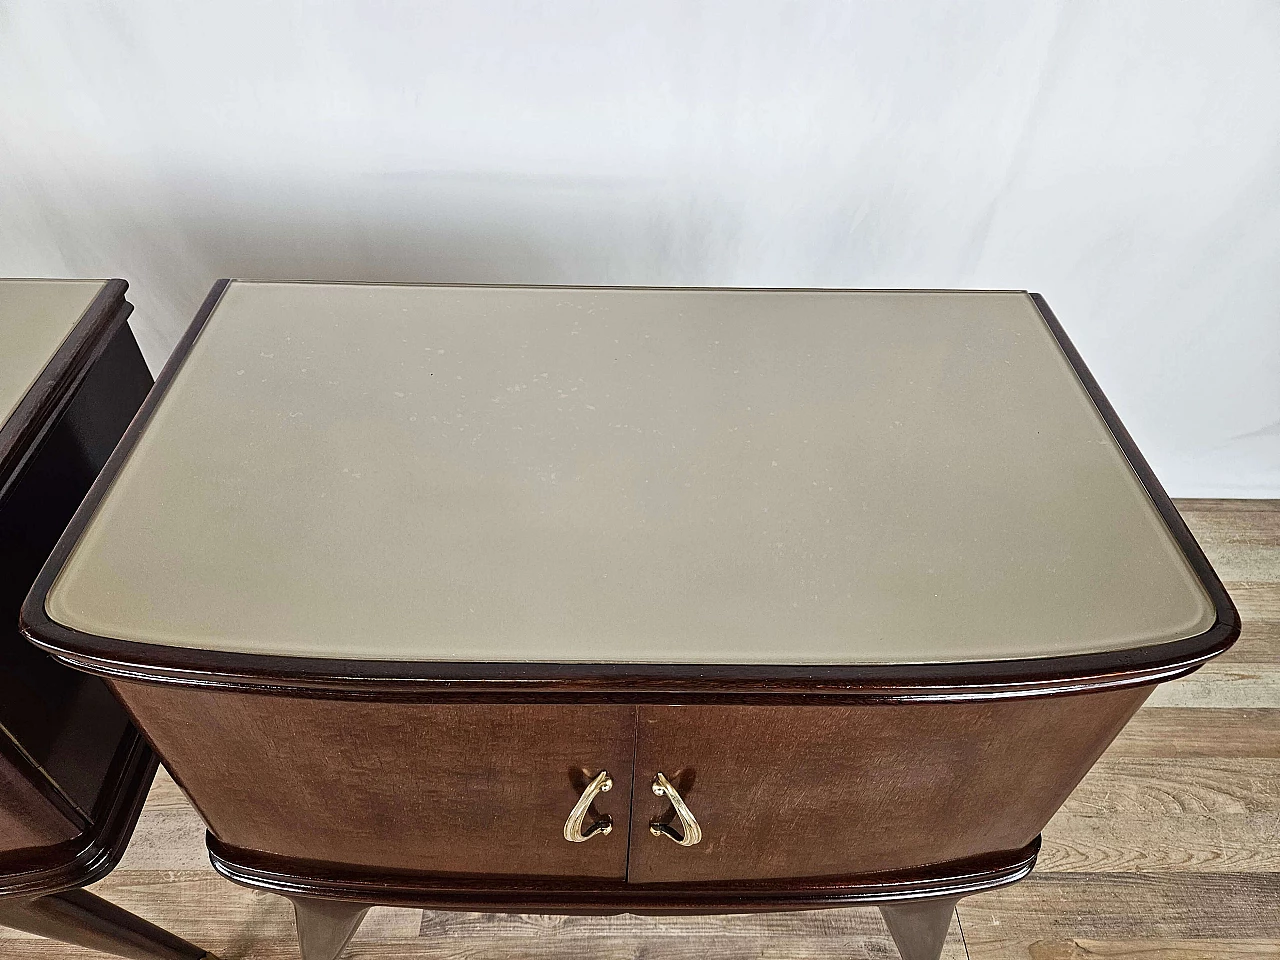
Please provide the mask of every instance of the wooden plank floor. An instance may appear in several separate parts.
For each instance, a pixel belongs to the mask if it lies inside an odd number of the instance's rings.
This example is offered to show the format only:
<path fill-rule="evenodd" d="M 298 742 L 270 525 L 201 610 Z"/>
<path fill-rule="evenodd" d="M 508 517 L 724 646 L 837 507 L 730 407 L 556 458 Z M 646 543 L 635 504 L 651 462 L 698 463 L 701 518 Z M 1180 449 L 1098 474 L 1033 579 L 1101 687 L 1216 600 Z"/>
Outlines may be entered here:
<path fill-rule="evenodd" d="M 1031 878 L 1004 890 L 961 902 L 944 957 L 1056 960 L 1071 958 L 1280 958 L 1280 501 L 1181 501 L 1180 508 L 1238 604 L 1245 624 L 1241 641 L 1193 677 L 1161 687 L 1046 828 L 1040 864 Z M 897 958 L 876 910 L 859 908 L 777 915 L 685 919 L 500 917 L 378 908 L 371 913 L 345 956 L 356 958 L 649 958 Z M 297 957 L 290 910 L 284 900 L 238 887 L 214 875 L 204 854 L 203 825 L 168 777 L 158 777 L 129 851 L 118 869 L 93 890 L 228 959 Z M 89 952 L 0 930 L 0 956 L 17 960 L 93 957 Z"/>

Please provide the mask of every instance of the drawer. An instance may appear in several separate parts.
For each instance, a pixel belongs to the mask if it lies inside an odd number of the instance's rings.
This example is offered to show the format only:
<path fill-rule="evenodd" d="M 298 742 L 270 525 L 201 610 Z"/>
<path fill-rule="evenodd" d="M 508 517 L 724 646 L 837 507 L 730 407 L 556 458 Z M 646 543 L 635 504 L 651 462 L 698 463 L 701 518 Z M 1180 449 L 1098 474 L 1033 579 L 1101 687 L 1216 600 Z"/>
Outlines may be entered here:
<path fill-rule="evenodd" d="M 635 717 L 632 705 L 474 705 L 391 703 L 251 694 L 118 682 L 113 685 L 152 740 L 164 762 L 223 844 L 282 857 L 350 866 L 445 874 L 534 875 L 621 879 L 625 877 Z M 570 844 L 563 836 L 565 820 L 592 777 L 606 768 L 613 779 L 612 790 L 597 797 L 590 818 L 611 817 L 611 833 Z"/>
<path fill-rule="evenodd" d="M 641 883 L 840 876 L 900 870 L 994 852 L 1018 850 L 1031 842 L 1150 691 L 1145 688 L 1074 696 L 970 703 L 892 703 L 863 706 L 640 706 L 628 880 Z M 647 788 L 658 771 L 671 780 L 703 833 L 700 843 L 686 848 L 649 830 L 651 821 L 668 821 L 678 835 L 681 825 L 669 801 Z"/>
<path fill-rule="evenodd" d="M 956 703 L 898 702 L 850 706 L 397 703 L 214 691 L 115 681 L 117 690 L 223 845 L 294 860 L 436 875 L 549 876 L 651 883 L 842 877 L 900 871 L 1027 847 L 1148 694 L 1150 687 L 1052 697 Z M 593 802 L 578 822 L 586 827 L 608 816 L 612 830 L 569 843 L 566 821 L 585 792 Z M 693 846 L 672 800 L 650 789 L 662 772 L 702 833 Z M 588 784 L 607 769 L 612 790 L 593 795 Z"/>

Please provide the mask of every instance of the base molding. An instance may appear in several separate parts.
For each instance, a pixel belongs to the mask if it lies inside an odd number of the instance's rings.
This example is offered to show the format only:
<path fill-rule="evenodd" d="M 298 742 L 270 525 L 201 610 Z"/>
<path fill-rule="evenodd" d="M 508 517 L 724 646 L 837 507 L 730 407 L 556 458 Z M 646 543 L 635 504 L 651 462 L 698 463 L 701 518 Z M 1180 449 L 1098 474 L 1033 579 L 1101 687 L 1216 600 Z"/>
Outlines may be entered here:
<path fill-rule="evenodd" d="M 957 898 L 1011 884 L 1025 877 L 1033 869 L 1040 847 L 1040 837 L 1021 849 L 890 874 L 833 877 L 730 881 L 719 883 L 628 883 L 622 880 L 555 877 L 451 875 L 387 871 L 293 859 L 230 847 L 209 833 L 207 843 L 213 868 L 225 877 L 244 886 L 288 896 L 429 909 L 508 913 L 688 915 L 787 911 L 941 898 Z"/>
<path fill-rule="evenodd" d="M 152 780 L 160 762 L 136 730 L 120 751 L 118 762 L 110 777 L 115 785 L 107 797 L 99 801 L 90 829 L 75 839 L 55 846 L 35 849 L 26 857 L 7 857 L 0 861 L 0 898 L 42 896 L 90 884 L 107 875 L 120 860 L 142 810 Z"/>

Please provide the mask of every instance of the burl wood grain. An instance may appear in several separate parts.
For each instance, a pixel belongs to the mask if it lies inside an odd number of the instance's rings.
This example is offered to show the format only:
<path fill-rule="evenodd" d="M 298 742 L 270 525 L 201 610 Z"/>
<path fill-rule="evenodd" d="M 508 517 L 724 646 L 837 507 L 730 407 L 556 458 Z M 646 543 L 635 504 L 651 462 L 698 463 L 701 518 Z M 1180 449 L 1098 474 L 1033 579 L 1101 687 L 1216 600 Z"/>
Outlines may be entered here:
<path fill-rule="evenodd" d="M 160 687 L 123 681 L 114 686 L 216 835 L 232 847 L 331 863 L 433 872 L 625 878 L 635 708 L 606 705 L 426 705 L 307 699 Z M 603 768 L 613 774 L 614 788 L 597 801 L 595 810 L 614 819 L 613 833 L 581 843 L 569 843 L 561 836 L 564 823 L 587 781 Z"/>
<path fill-rule="evenodd" d="M 951 704 L 900 703 L 845 707 L 641 706 L 635 763 L 637 783 L 628 878 L 636 882 L 692 881 L 856 874 L 902 869 L 1021 847 L 1033 840 L 1151 690 L 1137 689 L 1042 699 Z M 703 829 L 703 842 L 689 849 L 651 835 L 647 825 L 671 807 L 647 788 L 659 769 L 674 782 Z"/>

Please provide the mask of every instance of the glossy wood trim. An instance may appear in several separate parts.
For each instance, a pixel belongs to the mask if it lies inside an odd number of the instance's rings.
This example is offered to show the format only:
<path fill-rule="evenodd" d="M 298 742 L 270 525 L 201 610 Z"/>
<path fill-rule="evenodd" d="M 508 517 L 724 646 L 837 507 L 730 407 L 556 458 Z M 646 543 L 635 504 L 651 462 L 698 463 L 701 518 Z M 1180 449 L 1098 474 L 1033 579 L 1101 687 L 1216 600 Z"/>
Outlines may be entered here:
<path fill-rule="evenodd" d="M 62 414 L 95 361 L 111 340 L 111 336 L 127 319 L 133 308 L 124 298 L 128 285 L 122 278 L 107 281 L 11 414 L 0 426 L 0 500 Z"/>
<path fill-rule="evenodd" d="M 1208 595 L 1215 609 L 1215 622 L 1204 634 L 1160 646 L 1169 657 L 1189 661 L 1198 657 L 1201 663 L 1223 652 L 1231 646 L 1240 635 L 1241 621 L 1233 602 L 1202 549 L 1062 326 L 1041 293 L 1028 294 L 1129 463 Z"/>
<path fill-rule="evenodd" d="M 93 812 L 93 825 L 77 838 L 64 844 L 33 849 L 22 854 L 0 858 L 0 898 L 15 896 L 35 897 L 92 883 L 108 874 L 120 860 L 140 814 L 159 761 L 137 731 L 119 749 L 108 780 L 115 787 L 107 792 Z"/>
<path fill-rule="evenodd" d="M 684 914 L 738 913 L 811 909 L 950 896 L 964 896 L 1017 882 L 1032 870 L 1041 845 L 1039 836 L 1024 849 L 891 874 L 757 881 L 635 884 L 624 881 L 581 880 L 561 877 L 486 877 L 414 874 L 355 870 L 345 866 L 281 858 L 227 846 L 208 833 L 206 840 L 213 867 L 222 875 L 245 886 L 289 896 L 351 901 L 358 903 L 488 912 Z"/>
<path fill-rule="evenodd" d="M 0 733 L 0 749 L 81 833 L 67 842 L 15 851 L 0 857 L 0 897 L 37 897 L 88 884 L 104 876 L 118 862 L 139 815 L 158 762 L 137 731 L 119 743 L 103 790 L 92 811 L 79 811 L 7 736 Z M 0 500 L 7 496 L 80 392 L 98 360 L 120 334 L 133 307 L 124 299 L 128 283 L 116 278 L 106 282 L 0 430 Z"/>
<path fill-rule="evenodd" d="M 1229 647 L 1239 634 L 1239 617 L 1224 588 L 1080 357 L 1039 295 L 1030 295 L 1213 602 L 1217 614 L 1213 627 L 1196 637 L 1123 651 L 1033 659 L 936 664 L 845 666 L 713 665 L 665 663 L 451 663 L 420 661 L 371 661 L 284 657 L 183 649 L 96 636 L 58 625 L 47 614 L 44 603 L 54 579 L 213 312 L 229 281 L 217 282 L 163 370 L 153 390 L 38 577 L 22 610 L 22 628 L 31 641 L 71 666 L 106 677 L 221 688 L 277 690 L 291 695 L 351 698 L 439 699 L 454 695 L 480 703 L 566 695 L 582 703 L 583 695 L 634 702 L 663 702 L 676 695 L 683 702 L 776 702 L 785 697 L 843 697 L 852 700 L 901 700 L 946 701 L 1036 696 L 1148 684 L 1183 676 Z"/>
<path fill-rule="evenodd" d="M 6 763 L 60 816 L 76 830 L 84 830 L 90 827 L 90 818 L 59 787 L 54 780 L 19 744 L 4 727 L 0 725 L 0 763 Z M 4 856 L 0 854 L 0 864 Z"/>

